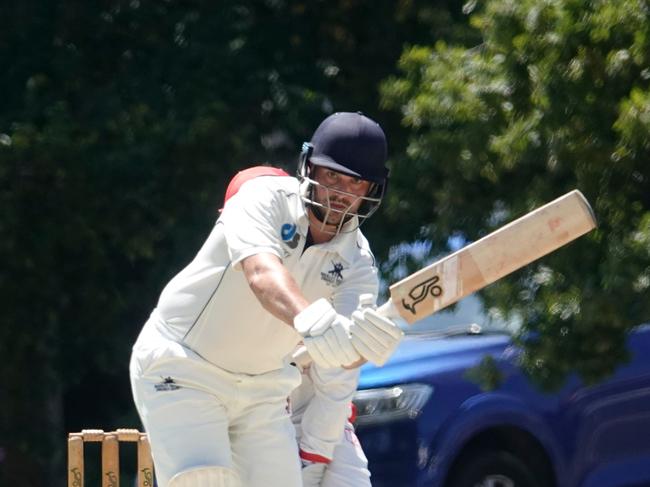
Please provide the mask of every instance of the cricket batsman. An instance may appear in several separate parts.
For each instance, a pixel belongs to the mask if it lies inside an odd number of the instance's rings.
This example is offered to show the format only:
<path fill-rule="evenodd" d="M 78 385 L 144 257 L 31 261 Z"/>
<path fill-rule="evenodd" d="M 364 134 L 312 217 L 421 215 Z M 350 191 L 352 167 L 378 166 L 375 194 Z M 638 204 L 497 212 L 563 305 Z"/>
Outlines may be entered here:
<path fill-rule="evenodd" d="M 133 347 L 130 372 L 134 401 L 150 440 L 159 487 L 299 487 L 317 475 L 316 482 L 326 482 L 328 462 L 342 439 L 352 394 L 357 387 L 358 367 L 365 359 L 381 365 L 395 349 L 403 334 L 396 324 L 359 303 L 361 295 L 377 296 L 378 278 L 373 256 L 358 226 L 375 212 L 381 201 L 387 184 L 386 138 L 379 124 L 359 113 L 336 113 L 325 119 L 302 149 L 297 176 L 260 176 L 244 182 L 226 203 L 216 223 L 196 257 L 167 284 Z M 314 362 L 308 368 L 313 393 L 301 406 L 299 445 L 286 399 L 301 382 L 301 372 L 292 362 L 292 354 L 302 342 Z"/>

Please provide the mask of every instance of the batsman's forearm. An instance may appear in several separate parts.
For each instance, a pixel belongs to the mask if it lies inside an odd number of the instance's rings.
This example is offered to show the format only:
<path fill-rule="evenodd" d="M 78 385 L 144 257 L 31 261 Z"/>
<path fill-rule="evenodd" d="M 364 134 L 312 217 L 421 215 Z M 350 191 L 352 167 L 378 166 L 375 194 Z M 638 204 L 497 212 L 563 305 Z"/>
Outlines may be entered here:
<path fill-rule="evenodd" d="M 277 318 L 293 327 L 293 318 L 301 311 L 307 307 L 309 303 L 300 290 L 296 282 L 277 256 L 270 254 L 258 254 L 243 260 L 242 265 L 248 284 L 262 306 Z"/>
<path fill-rule="evenodd" d="M 397 309 L 390 298 L 387 302 L 377 308 L 378 313 L 387 318 L 395 319 L 401 317 Z M 311 359 L 305 347 L 301 347 L 293 354 L 293 361 L 297 364 L 304 368 L 308 366 L 311 362 Z M 351 364 L 345 365 L 342 367 L 345 369 L 352 369 L 357 368 L 363 365 L 368 361 L 362 357 L 359 360 Z"/>

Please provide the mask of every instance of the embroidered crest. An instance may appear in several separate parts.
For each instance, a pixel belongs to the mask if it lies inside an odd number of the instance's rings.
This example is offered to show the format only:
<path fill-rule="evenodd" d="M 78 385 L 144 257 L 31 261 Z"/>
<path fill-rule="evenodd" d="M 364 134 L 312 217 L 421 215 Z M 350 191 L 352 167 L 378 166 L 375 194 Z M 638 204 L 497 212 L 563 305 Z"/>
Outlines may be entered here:
<path fill-rule="evenodd" d="M 336 287 L 336 286 L 340 285 L 344 278 L 342 273 L 345 269 L 341 262 L 336 262 L 332 261 L 332 269 L 326 272 L 321 272 L 321 279 L 327 283 L 328 285 Z"/>
<path fill-rule="evenodd" d="M 154 385 L 156 391 L 160 392 L 161 391 L 171 391 L 180 389 L 180 386 L 176 384 L 173 378 L 168 376 L 169 377 L 163 378 L 161 382 Z"/>

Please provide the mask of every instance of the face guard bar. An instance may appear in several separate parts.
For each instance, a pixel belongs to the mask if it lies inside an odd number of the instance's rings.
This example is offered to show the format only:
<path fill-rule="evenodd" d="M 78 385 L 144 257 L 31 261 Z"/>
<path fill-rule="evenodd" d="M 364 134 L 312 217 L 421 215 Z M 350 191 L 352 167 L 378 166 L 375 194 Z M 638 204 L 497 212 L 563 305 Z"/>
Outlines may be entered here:
<path fill-rule="evenodd" d="M 319 230 L 325 233 L 336 235 L 336 234 L 353 232 L 378 209 L 383 197 L 383 185 L 372 184 L 367 196 L 362 196 L 335 189 L 322 184 L 306 176 L 301 176 L 301 197 L 303 201 L 312 211 L 321 224 Z M 346 209 L 338 209 L 331 206 L 332 197 L 341 196 L 351 202 Z M 317 201 L 315 197 L 316 188 L 322 189 L 324 194 L 322 202 Z M 340 216 L 339 222 L 328 223 L 333 215 Z M 358 209 L 354 213 L 350 209 L 360 202 Z"/>

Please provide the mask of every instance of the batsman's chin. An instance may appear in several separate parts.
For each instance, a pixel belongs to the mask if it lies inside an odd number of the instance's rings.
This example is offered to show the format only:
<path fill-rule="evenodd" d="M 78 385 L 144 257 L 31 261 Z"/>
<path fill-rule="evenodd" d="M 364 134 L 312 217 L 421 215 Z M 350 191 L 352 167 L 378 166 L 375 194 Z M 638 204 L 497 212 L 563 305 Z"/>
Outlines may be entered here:
<path fill-rule="evenodd" d="M 432 396 L 434 390 L 431 385 L 419 383 L 410 383 L 387 387 L 368 389 L 357 391 L 354 396 L 353 401 L 357 409 L 355 425 L 375 425 L 389 423 L 405 419 L 415 419 L 421 414 L 422 410 Z"/>

